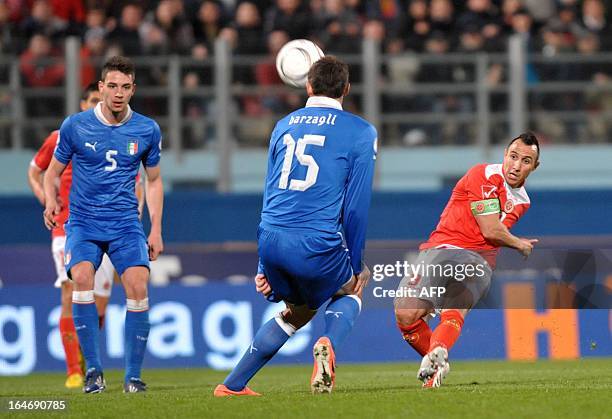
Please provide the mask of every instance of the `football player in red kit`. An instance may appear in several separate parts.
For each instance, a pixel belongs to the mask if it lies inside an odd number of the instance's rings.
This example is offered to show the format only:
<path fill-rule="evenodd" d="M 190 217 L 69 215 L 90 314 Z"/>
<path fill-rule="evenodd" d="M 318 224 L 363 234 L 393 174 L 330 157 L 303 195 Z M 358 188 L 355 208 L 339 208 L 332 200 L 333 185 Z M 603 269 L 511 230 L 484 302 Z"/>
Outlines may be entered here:
<path fill-rule="evenodd" d="M 406 277 L 401 281 L 398 291 L 412 288 L 415 292 L 429 286 L 446 286 L 447 295 L 439 295 L 403 292 L 394 301 L 397 324 L 404 338 L 423 358 L 418 375 L 424 387 L 439 387 L 450 368 L 448 362 L 448 352 L 459 337 L 466 313 L 487 293 L 497 253 L 501 246 L 513 248 L 528 258 L 537 240 L 517 237 L 510 233 L 510 229 L 526 212 L 531 203 L 524 186 L 526 178 L 538 167 L 540 150 L 536 136 L 531 133 L 524 133 L 512 140 L 506 149 L 502 164 L 479 164 L 471 168 L 458 182 L 436 228 L 427 241 L 420 246 L 419 263 L 428 268 L 414 277 Z M 435 312 L 441 313 L 440 323 L 432 332 L 426 320 Z M 450 275 L 434 268 L 439 265 L 463 268 Z M 466 272 L 466 266 L 471 266 L 471 276 L 458 278 L 457 272 Z M 453 287 L 460 292 L 447 294 Z"/>

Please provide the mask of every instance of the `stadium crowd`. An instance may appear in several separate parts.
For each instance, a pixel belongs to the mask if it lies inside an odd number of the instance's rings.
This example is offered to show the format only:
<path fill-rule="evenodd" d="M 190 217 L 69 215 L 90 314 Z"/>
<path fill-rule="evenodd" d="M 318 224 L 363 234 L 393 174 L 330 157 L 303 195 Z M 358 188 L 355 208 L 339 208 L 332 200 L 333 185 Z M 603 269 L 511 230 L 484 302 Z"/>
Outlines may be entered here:
<path fill-rule="evenodd" d="M 235 55 L 268 55 L 268 61 L 255 66 L 235 66 L 234 78 L 235 83 L 269 85 L 281 83 L 273 67 L 273 56 L 288 39 L 307 38 L 315 40 L 326 52 L 340 55 L 360 53 L 363 37 L 378 39 L 383 52 L 400 57 L 411 51 L 435 54 L 506 51 L 508 36 L 520 33 L 526 40 L 529 50 L 551 56 L 567 52 L 576 52 L 587 55 L 612 49 L 612 29 L 610 25 L 610 11 L 603 0 L 265 0 L 0 0 L 0 52 L 18 55 L 24 84 L 33 87 L 62 86 L 65 71 L 62 56 L 63 39 L 70 35 L 79 36 L 83 41 L 81 54 L 84 63 L 81 75 L 83 86 L 95 80 L 97 69 L 94 63 L 116 54 L 131 56 L 179 54 L 202 61 L 212 57 L 215 40 L 220 37 L 229 40 Z M 474 112 L 474 95 L 430 95 L 426 97 L 388 97 L 383 99 L 383 111 L 430 112 Z M 397 71 L 392 62 L 385 70 L 390 82 L 454 83 L 475 81 L 474 66 L 438 65 L 421 64 L 413 71 Z M 529 82 L 573 80 L 607 84 L 610 65 L 568 64 L 562 65 L 532 65 L 528 70 Z M 558 94 L 530 96 L 530 108 L 562 111 L 609 106 L 609 97 L 567 93 L 560 98 Z M 236 105 L 247 116 L 278 113 L 301 106 L 302 98 L 296 96 L 243 97 Z M 440 141 L 471 142 L 475 134 L 467 128 L 450 130 L 438 125 L 424 128 L 425 138 L 436 138 Z M 212 83 L 211 73 L 193 70 L 182 74 L 183 87 L 188 90 Z M 151 68 L 145 72 L 139 71 L 139 85 L 166 85 L 168 76 L 163 69 Z M 211 111 L 211 101 L 185 99 L 185 114 L 195 117 Z M 43 115 L 50 109 L 60 109 L 51 101 L 35 101 L 27 106 L 30 115 Z M 487 76 L 489 83 L 494 86 L 508 77 L 501 65 L 492 65 Z M 581 137 L 579 125 L 563 123 L 561 128 L 567 137 Z M 492 111 L 505 111 L 507 99 L 493 95 Z M 360 69 L 352 69 L 353 81 L 359 81 Z M 403 132 L 414 132 L 409 124 L 398 128 Z M 351 110 L 358 111 L 357 98 Z M 599 131 L 610 129 L 606 123 Z"/>

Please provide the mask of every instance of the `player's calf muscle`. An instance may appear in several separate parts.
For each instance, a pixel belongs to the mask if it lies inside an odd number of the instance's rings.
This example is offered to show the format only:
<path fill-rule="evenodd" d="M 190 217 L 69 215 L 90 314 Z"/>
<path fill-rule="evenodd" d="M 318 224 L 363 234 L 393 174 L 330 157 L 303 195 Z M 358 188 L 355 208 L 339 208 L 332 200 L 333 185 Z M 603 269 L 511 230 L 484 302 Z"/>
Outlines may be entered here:
<path fill-rule="evenodd" d="M 61 295 L 61 317 L 72 317 L 72 294 L 73 288 L 72 284 L 68 281 L 67 281 L 62 284 Z"/>

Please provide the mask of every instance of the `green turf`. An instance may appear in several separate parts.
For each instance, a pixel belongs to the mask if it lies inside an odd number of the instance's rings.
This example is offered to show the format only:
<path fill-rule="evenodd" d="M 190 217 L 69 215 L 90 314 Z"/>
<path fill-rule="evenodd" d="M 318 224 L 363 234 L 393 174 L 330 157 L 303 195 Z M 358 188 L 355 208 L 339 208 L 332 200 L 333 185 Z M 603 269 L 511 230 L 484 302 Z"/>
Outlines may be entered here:
<path fill-rule="evenodd" d="M 105 417 L 199 417 L 292 418 L 296 417 L 347 418 L 479 417 L 488 418 L 504 417 L 521 418 L 612 418 L 612 359 L 590 359 L 575 361 L 542 361 L 535 363 L 501 362 L 453 362 L 451 373 L 441 389 L 422 390 L 415 378 L 417 364 L 390 364 L 340 365 L 337 371 L 337 388 L 333 394 L 313 396 L 309 391 L 310 368 L 304 367 L 268 367 L 259 373 L 251 383 L 252 388 L 264 394 L 263 398 L 214 399 L 211 391 L 224 377 L 226 373 L 202 369 L 148 370 L 143 378 L 150 384 L 147 394 L 121 394 L 121 372 L 107 371 L 107 392 L 97 395 L 86 395 L 63 389 L 63 376 L 59 374 L 35 374 L 25 377 L 0 377 L 0 392 L 4 409 L 8 398 L 67 399 L 69 416 L 90 418 Z"/>

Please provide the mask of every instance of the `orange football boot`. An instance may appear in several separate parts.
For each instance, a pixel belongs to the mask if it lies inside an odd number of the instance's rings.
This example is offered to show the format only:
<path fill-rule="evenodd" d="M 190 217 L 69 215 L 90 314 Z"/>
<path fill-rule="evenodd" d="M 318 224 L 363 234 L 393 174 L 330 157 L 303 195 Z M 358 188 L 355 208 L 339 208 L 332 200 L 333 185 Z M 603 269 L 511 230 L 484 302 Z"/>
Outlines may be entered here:
<path fill-rule="evenodd" d="M 311 378 L 311 389 L 313 394 L 318 393 L 331 393 L 335 383 L 335 354 L 329 338 L 325 337 L 320 337 L 313 347 L 314 368 Z"/>
<path fill-rule="evenodd" d="M 239 391 L 233 391 L 228 388 L 223 384 L 219 384 L 214 391 L 214 397 L 218 397 L 241 396 L 260 396 L 262 395 L 254 391 L 247 387 Z"/>

